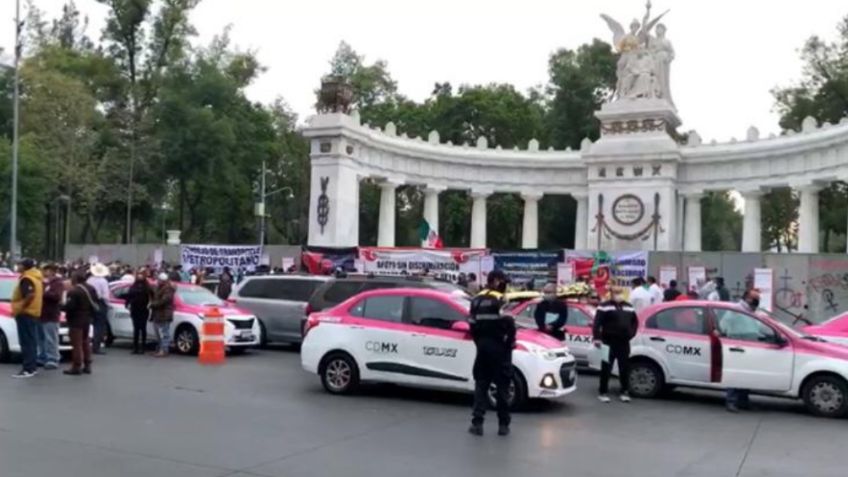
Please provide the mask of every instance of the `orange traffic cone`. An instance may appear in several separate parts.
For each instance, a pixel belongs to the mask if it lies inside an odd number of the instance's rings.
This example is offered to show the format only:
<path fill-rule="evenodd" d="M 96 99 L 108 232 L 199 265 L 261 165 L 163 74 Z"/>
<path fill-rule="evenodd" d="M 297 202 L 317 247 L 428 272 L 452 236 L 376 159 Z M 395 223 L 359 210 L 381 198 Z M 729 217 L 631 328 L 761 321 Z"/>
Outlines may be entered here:
<path fill-rule="evenodd" d="M 224 333 L 225 323 L 223 314 L 217 308 L 213 308 L 204 316 L 203 325 L 203 330 L 199 355 L 198 359 L 201 364 L 223 364 L 225 361 L 225 338 Z"/>

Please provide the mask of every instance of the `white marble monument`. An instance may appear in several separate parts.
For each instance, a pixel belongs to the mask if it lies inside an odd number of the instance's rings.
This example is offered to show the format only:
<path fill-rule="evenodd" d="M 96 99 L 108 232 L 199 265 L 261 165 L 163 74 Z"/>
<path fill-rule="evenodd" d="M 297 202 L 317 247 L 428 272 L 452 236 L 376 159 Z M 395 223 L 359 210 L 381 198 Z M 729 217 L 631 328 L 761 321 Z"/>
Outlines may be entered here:
<path fill-rule="evenodd" d="M 633 20 L 627 30 L 609 16 L 601 15 L 613 34 L 613 42 L 619 55 L 616 90 L 596 114 L 602 131 L 599 141 L 584 140 L 579 151 L 541 150 L 535 138 L 524 149 L 506 150 L 479 140 L 475 147 L 442 143 L 437 132 L 431 132 L 426 139 L 405 137 L 392 122 L 380 130 L 361 123 L 357 112 L 313 115 L 303 133 L 311 140 L 312 174 L 308 244 L 318 246 L 358 246 L 360 180 L 380 182 L 379 246 L 395 246 L 395 194 L 399 184 L 419 185 L 425 193 L 424 213 L 431 225 L 438 228 L 438 194 L 447 189 L 467 190 L 472 199 L 471 246 L 486 247 L 486 201 L 491 194 L 502 191 L 520 194 L 524 201 L 521 247 L 530 249 L 538 247 L 539 201 L 544 194 L 572 195 L 577 204 L 574 249 L 700 251 L 702 223 L 700 201 L 706 191 L 736 190 L 745 198 L 742 251 L 761 251 L 760 195 L 772 187 L 790 186 L 800 191 L 799 247 L 801 252 L 818 252 L 818 192 L 831 181 L 848 179 L 848 120 L 819 126 L 813 118 L 806 118 L 800 133 L 762 139 L 753 127 L 743 134 L 746 140 L 704 144 L 698 134 L 691 130 L 684 145 L 676 131 L 681 124 L 671 95 L 670 66 L 676 55 L 660 16 L 652 17 L 650 1 L 642 20 Z"/>

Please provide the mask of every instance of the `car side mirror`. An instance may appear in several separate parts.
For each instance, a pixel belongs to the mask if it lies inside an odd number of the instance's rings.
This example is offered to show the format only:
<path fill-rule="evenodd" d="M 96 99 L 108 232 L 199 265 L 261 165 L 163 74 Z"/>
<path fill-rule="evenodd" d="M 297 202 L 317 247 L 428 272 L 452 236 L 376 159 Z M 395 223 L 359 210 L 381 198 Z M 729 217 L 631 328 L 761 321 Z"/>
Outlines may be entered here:
<path fill-rule="evenodd" d="M 470 331 L 470 326 L 467 322 L 463 321 L 456 321 L 451 324 L 451 330 L 466 333 Z"/>

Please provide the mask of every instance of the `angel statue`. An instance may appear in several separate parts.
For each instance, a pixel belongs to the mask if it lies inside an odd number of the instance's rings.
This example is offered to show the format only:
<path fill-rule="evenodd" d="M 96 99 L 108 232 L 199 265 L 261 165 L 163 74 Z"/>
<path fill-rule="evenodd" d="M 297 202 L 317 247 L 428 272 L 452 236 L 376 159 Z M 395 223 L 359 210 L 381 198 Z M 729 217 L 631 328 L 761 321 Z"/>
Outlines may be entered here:
<path fill-rule="evenodd" d="M 630 23 L 630 31 L 626 33 L 621 24 L 606 14 L 601 14 L 602 19 L 606 22 L 613 34 L 613 43 L 620 55 L 617 65 L 617 83 L 615 95 L 618 99 L 654 98 L 663 97 L 663 92 L 667 90 L 667 85 L 662 85 L 662 76 L 657 72 L 660 68 L 655 54 L 655 50 L 651 48 L 651 43 L 656 41 L 651 36 L 651 31 L 667 11 L 652 19 L 650 17 L 651 2 L 647 1 L 646 12 L 641 23 L 635 19 Z M 665 51 L 670 47 L 670 43 L 663 37 L 665 43 L 661 50 Z"/>

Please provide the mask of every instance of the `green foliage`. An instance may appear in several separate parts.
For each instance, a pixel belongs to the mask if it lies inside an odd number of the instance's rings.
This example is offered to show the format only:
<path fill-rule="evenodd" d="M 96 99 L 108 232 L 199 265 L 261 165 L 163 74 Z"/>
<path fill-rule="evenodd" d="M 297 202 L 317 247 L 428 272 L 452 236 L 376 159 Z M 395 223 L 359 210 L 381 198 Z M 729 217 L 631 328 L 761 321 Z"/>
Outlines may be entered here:
<path fill-rule="evenodd" d="M 810 37 L 801 50 L 801 58 L 803 65 L 801 81 L 794 85 L 773 89 L 777 108 L 781 116 L 779 125 L 786 130 L 800 130 L 803 120 L 809 116 L 815 118 L 820 124 L 826 122 L 837 123 L 848 115 L 848 15 L 837 24 L 838 37 L 829 43 L 817 36 Z M 845 235 L 848 212 L 848 186 L 841 182 L 832 184 L 820 193 L 820 230 L 823 241 L 821 250 L 845 250 L 844 242 L 836 243 L 833 239 L 835 235 Z M 768 219 L 764 218 L 767 227 L 775 231 L 776 235 L 787 237 L 791 235 L 794 222 L 787 221 L 790 216 L 797 216 L 797 212 L 776 212 Z M 797 207 L 797 200 L 790 201 L 784 192 L 775 207 Z M 777 223 L 768 223 L 773 218 L 781 221 Z"/>
<path fill-rule="evenodd" d="M 740 212 L 736 210 L 736 205 L 728 192 L 708 192 L 702 201 L 702 248 L 706 251 L 722 251 L 741 250 L 742 226 L 743 217 Z"/>
<path fill-rule="evenodd" d="M 787 252 L 797 249 L 797 226 L 799 198 L 790 188 L 775 188 L 764 195 L 761 202 L 762 228 L 762 243 L 769 249 L 775 249 L 779 252 Z"/>

